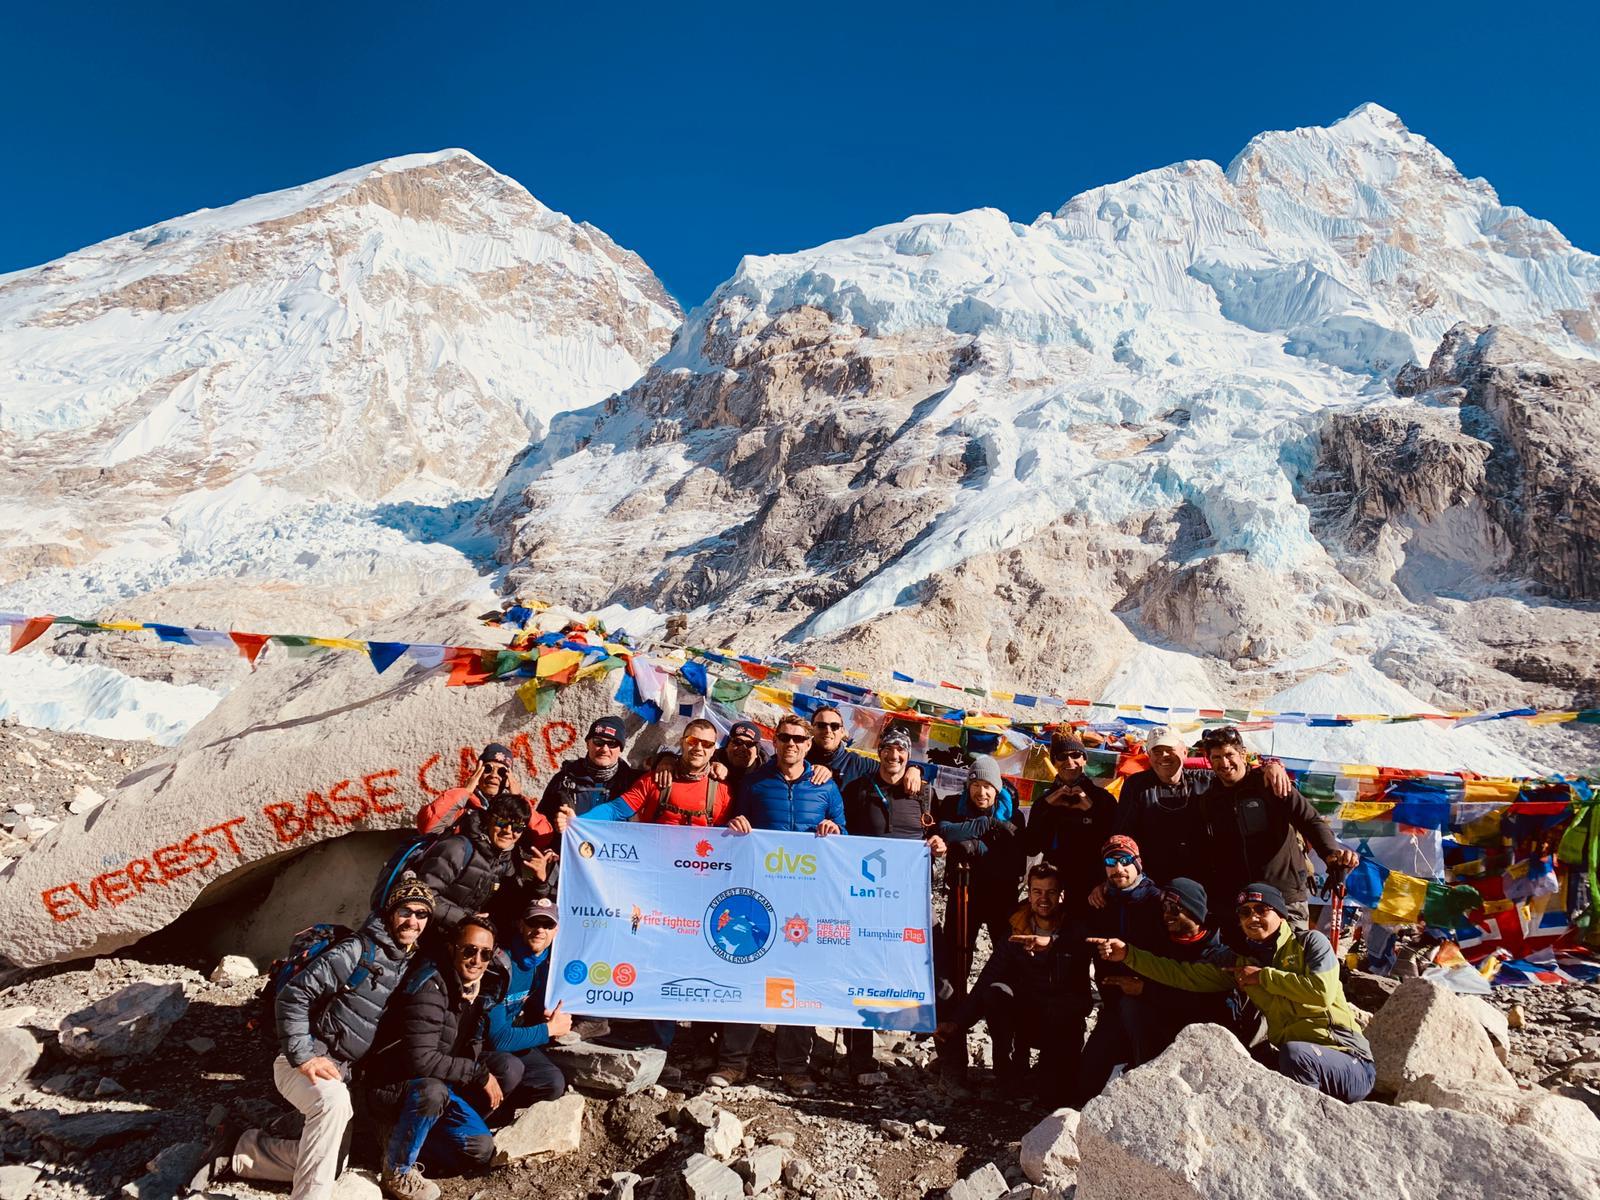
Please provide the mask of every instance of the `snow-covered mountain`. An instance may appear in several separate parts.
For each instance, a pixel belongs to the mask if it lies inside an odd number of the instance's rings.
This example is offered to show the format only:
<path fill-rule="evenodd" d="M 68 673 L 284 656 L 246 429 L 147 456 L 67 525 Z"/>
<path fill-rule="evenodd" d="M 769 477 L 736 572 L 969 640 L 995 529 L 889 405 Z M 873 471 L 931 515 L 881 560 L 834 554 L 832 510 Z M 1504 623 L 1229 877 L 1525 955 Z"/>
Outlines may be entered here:
<path fill-rule="evenodd" d="M 100 243 L 40 267 L 0 277 L 0 606 L 80 612 L 139 597 L 126 611 L 182 611 L 192 620 L 282 610 L 286 592 L 306 592 L 331 626 L 355 624 L 472 573 L 459 553 L 427 545 L 453 528 L 557 412 L 589 404 L 633 382 L 667 346 L 682 314 L 643 262 L 598 230 L 557 213 L 464 150 L 389 159 L 299 187 L 180 217 Z"/>
<path fill-rule="evenodd" d="M 515 579 L 578 605 L 616 601 L 689 611 L 688 628 L 758 650 L 806 639 L 847 647 L 850 662 L 1038 692 L 1187 703 L 1219 700 L 1290 708 L 1377 711 L 1593 699 L 1594 673 L 1566 680 L 1518 665 L 1600 645 L 1596 614 L 1552 602 L 1600 598 L 1593 571 L 1537 569 L 1515 527 L 1529 423 L 1545 425 L 1553 407 L 1593 412 L 1591 361 L 1600 355 L 1600 259 L 1573 248 L 1554 227 L 1507 205 L 1384 109 L 1367 104 L 1330 127 L 1261 134 L 1227 167 L 1188 161 L 1081 195 L 1025 226 L 994 210 L 917 217 L 800 253 L 750 258 L 688 320 L 671 349 L 637 385 L 591 409 L 563 415 L 506 477 L 493 511 Z M 1403 449 L 1412 427 L 1471 445 L 1480 469 L 1447 486 L 1391 480 L 1386 537 L 1352 536 L 1386 460 L 1350 461 L 1351 417 L 1386 412 Z M 1534 731 L 1496 726 L 1488 733 L 1409 730 L 1417 764 L 1517 770 L 1562 747 Z M 1483 346 L 1479 384 L 1394 389 L 1400 367 L 1428 361 L 1448 330 L 1462 323 L 1500 333 L 1461 332 L 1446 357 Z M 1509 408 L 1482 390 L 1522 378 L 1505 347 L 1546 360 L 1523 373 L 1567 382 Z M 1600 535 L 1586 502 L 1547 506 L 1576 545 Z M 1490 739 L 1520 736 L 1525 753 Z"/>

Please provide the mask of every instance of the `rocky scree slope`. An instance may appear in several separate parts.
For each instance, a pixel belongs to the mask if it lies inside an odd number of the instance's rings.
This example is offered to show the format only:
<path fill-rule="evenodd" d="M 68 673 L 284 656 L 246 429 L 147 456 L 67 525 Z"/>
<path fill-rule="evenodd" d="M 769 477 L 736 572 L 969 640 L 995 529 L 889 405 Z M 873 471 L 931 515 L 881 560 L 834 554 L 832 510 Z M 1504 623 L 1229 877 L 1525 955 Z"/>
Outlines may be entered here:
<path fill-rule="evenodd" d="M 1398 587 L 1378 548 L 1382 517 L 1362 517 L 1355 493 L 1338 489 L 1338 422 L 1395 406 L 1395 373 L 1428 357 L 1454 325 L 1496 323 L 1572 375 L 1600 353 L 1600 259 L 1572 248 L 1554 227 L 1508 207 L 1390 113 L 1368 104 L 1330 127 L 1261 134 L 1227 167 L 1188 161 L 1086 193 L 1026 226 L 992 210 L 918 217 L 796 254 L 750 258 L 689 318 L 670 351 L 633 388 L 563 418 L 510 471 L 491 512 L 513 579 L 581 606 L 615 600 L 686 611 L 696 635 L 759 650 L 809 638 L 814 647 L 847 643 L 851 666 L 904 669 L 1059 694 L 1103 694 L 1144 679 L 1158 655 L 1178 650 L 1193 691 L 1259 704 L 1314 677 L 1357 679 L 1336 708 L 1378 691 L 1396 708 L 1512 702 L 1571 703 L 1571 690 L 1551 679 L 1542 691 L 1492 666 L 1470 605 L 1490 597 L 1506 612 L 1483 631 L 1492 639 L 1512 624 L 1529 633 L 1531 656 L 1552 652 L 1538 627 L 1549 600 L 1584 598 L 1579 578 L 1508 550 L 1467 585 L 1417 566 Z M 1458 524 L 1499 494 L 1498 521 L 1511 520 L 1513 458 L 1485 460 L 1481 499 L 1469 471 L 1444 506 Z M 1502 398 L 1497 447 L 1515 446 L 1538 400 Z M 1580 542 L 1583 521 L 1553 476 L 1548 503 L 1578 521 L 1562 537 Z M 1587 636 L 1588 618 L 1560 608 L 1559 636 Z M 1513 754 L 1479 769 L 1528 767 Z M 1402 672 L 1398 663 L 1454 664 Z"/>

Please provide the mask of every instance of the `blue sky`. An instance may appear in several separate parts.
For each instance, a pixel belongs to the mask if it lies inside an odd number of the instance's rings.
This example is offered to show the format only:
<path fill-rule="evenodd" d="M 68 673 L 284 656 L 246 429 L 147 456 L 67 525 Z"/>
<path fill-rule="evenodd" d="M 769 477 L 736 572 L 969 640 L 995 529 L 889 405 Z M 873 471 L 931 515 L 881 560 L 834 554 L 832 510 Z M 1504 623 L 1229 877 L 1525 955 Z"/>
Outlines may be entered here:
<path fill-rule="evenodd" d="M 398 154 L 462 145 L 524 184 L 545 203 L 597 225 L 642 255 L 686 306 L 700 302 L 744 254 L 796 250 L 915 213 L 995 206 L 1024 222 L 1084 189 L 1188 157 L 1226 161 L 1259 130 L 1331 122 L 1367 99 L 1384 104 L 1508 201 L 1556 223 L 1578 246 L 1600 252 L 1600 99 L 1591 81 L 1600 32 L 1600 5 L 1346 4 L 1289 16 L 1287 5 L 1071 2 L 726 4 L 557 6 L 535 3 L 151 3 L 12 6 L 0 52 L 5 186 L 0 187 L 0 272 L 36 264 L 119 232 Z"/>

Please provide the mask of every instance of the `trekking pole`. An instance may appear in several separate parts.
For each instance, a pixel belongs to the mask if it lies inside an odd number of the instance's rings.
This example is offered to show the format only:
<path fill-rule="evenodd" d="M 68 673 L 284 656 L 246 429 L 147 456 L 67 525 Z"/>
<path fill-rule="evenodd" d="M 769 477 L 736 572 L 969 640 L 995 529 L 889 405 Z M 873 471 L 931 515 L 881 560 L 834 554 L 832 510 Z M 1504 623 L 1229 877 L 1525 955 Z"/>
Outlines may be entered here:
<path fill-rule="evenodd" d="M 1347 890 L 1345 881 L 1348 871 L 1346 866 L 1329 863 L 1322 895 L 1329 900 L 1331 909 L 1330 922 L 1330 939 L 1336 960 L 1338 958 L 1343 924 L 1344 906 Z"/>
<path fill-rule="evenodd" d="M 962 862 L 956 864 L 955 877 L 951 895 L 954 910 L 953 925 L 955 940 L 952 967 L 958 996 L 966 997 L 971 963 L 972 948 L 969 943 L 970 917 L 970 864 Z"/>

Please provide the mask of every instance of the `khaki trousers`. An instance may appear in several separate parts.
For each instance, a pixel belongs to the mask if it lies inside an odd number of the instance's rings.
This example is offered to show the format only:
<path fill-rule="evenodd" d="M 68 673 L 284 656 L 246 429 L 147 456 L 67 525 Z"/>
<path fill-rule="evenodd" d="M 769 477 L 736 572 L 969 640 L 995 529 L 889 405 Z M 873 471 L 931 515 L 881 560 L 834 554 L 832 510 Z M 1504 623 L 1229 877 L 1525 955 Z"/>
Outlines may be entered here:
<path fill-rule="evenodd" d="M 331 1200 L 353 1112 L 349 1088 L 343 1081 L 309 1080 L 281 1055 L 273 1063 L 276 1086 L 285 1099 L 306 1117 L 300 1139 L 274 1138 L 256 1129 L 246 1130 L 235 1145 L 231 1169 L 239 1179 L 292 1183 L 291 1200 Z"/>

